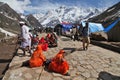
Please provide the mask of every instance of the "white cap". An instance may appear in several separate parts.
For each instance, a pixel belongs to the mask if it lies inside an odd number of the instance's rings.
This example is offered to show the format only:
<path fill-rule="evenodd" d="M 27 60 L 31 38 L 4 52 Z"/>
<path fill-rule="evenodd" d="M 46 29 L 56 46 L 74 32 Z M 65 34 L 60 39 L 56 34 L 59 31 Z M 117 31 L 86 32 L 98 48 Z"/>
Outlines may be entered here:
<path fill-rule="evenodd" d="M 20 20 L 19 24 L 25 24 L 25 22 L 21 21 Z"/>

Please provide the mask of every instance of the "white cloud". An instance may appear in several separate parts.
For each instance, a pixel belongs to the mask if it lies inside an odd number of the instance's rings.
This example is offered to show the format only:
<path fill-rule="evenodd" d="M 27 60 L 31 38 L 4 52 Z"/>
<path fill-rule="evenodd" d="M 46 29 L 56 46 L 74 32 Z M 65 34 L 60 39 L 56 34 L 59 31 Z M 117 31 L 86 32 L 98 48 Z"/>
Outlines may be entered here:
<path fill-rule="evenodd" d="M 24 13 L 26 11 L 31 13 L 36 12 L 40 12 L 42 10 L 46 11 L 46 10 L 58 8 L 57 7 L 61 5 L 57 4 L 54 4 L 52 3 L 48 0 L 41 0 L 41 3 L 37 3 L 41 5 L 36 6 L 32 6 L 31 3 L 31 1 L 29 0 L 0 0 L 0 2 L 2 2 L 6 3 L 13 9 L 19 13 Z"/>
<path fill-rule="evenodd" d="M 46 3 L 43 4 L 45 5 L 41 5 L 43 6 L 39 8 L 42 10 L 48 10 L 57 8 L 61 5 L 57 4 L 53 4 L 48 2 Z"/>
<path fill-rule="evenodd" d="M 6 3 L 13 9 L 20 13 L 24 13 L 25 9 L 26 9 L 27 5 L 31 4 L 30 0 L 19 1 L 15 0 L 0 0 L 2 2 Z"/>
<path fill-rule="evenodd" d="M 29 1 L 31 0 L 0 0 L 0 2 L 5 2 L 6 3 L 13 9 L 19 13 L 25 13 L 25 11 L 29 12 L 30 13 L 37 13 L 50 10 L 51 9 L 55 9 L 64 4 L 60 3 L 62 4 L 58 3 L 60 4 L 56 3 L 52 3 L 51 0 L 33 0 Z M 106 8 L 112 5 L 113 3 L 113 1 L 103 0 L 98 3 L 100 6 L 105 8 L 106 6 Z M 33 6 L 31 1 L 32 1 L 35 3 L 35 5 Z M 76 6 L 78 6 L 81 7 L 79 6 L 83 4 L 84 3 L 80 3 L 81 4 Z M 77 2 L 78 4 L 79 2 L 80 1 Z M 88 5 L 87 6 L 88 8 Z"/>

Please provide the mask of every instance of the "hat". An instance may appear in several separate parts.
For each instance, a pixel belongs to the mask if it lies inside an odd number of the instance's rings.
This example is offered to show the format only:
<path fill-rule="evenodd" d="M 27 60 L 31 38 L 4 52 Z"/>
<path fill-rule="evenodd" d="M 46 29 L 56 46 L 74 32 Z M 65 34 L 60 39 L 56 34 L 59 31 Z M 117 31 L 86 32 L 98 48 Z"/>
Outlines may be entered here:
<path fill-rule="evenodd" d="M 25 22 L 21 21 L 20 20 L 19 24 L 25 24 Z"/>

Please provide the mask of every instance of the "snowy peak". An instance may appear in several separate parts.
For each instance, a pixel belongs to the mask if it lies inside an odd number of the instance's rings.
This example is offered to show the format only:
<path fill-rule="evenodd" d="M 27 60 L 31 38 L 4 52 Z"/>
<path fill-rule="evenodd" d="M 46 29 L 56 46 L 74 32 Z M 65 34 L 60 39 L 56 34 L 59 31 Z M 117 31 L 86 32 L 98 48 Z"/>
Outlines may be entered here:
<path fill-rule="evenodd" d="M 41 16 L 41 13 L 40 16 L 42 17 L 38 18 L 37 19 L 43 24 L 41 25 L 46 25 L 50 23 L 51 23 L 51 21 L 55 20 L 53 21 L 57 20 L 57 23 L 59 21 L 60 22 L 65 21 L 72 22 L 77 21 L 83 19 L 87 19 L 91 17 L 95 16 L 99 14 L 103 11 L 102 9 L 92 8 L 86 8 L 72 7 L 61 6 L 57 9 L 50 10 L 45 14 L 43 15 L 45 16 Z M 53 26 L 55 25 L 51 25 L 49 26 Z M 39 16 L 38 13 L 37 16 Z M 35 14 L 34 16 L 36 17 Z"/>

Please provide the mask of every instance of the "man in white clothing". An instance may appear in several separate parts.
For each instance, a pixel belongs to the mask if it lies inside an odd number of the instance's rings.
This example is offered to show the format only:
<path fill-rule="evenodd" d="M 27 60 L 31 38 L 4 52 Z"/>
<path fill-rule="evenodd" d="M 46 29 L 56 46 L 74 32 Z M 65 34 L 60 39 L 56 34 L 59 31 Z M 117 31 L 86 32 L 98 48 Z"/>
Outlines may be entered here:
<path fill-rule="evenodd" d="M 23 21 L 19 22 L 19 23 L 21 27 L 21 36 L 22 40 L 21 45 L 21 49 L 22 49 L 24 53 L 22 54 L 26 55 L 25 54 L 26 49 L 27 47 L 30 53 L 31 56 L 31 48 L 30 50 L 31 46 L 31 38 L 29 34 L 29 29 L 25 22 L 21 22 Z"/>

